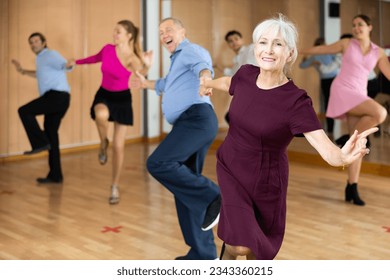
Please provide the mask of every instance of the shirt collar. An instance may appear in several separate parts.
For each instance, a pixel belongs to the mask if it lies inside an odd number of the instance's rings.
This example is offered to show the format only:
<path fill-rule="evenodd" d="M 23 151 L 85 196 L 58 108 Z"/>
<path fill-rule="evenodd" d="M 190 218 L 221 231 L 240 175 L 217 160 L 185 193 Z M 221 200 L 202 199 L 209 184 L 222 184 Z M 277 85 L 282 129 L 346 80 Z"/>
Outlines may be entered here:
<path fill-rule="evenodd" d="M 177 53 L 177 52 L 181 51 L 184 47 L 190 43 L 188 39 L 187 38 L 185 39 L 180 43 L 176 49 L 171 55 L 171 57 Z"/>
<path fill-rule="evenodd" d="M 36 55 L 39 56 L 45 53 L 45 52 L 49 49 L 46 48 L 42 49 L 42 51 L 41 51 Z"/>

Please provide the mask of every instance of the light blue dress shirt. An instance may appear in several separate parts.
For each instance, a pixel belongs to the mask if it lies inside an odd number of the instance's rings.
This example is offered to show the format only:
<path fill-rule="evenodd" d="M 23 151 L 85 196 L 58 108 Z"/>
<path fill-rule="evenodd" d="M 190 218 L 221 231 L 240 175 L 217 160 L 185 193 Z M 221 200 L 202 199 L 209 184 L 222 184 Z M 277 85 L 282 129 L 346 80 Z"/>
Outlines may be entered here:
<path fill-rule="evenodd" d="M 337 65 L 339 67 L 334 67 L 327 71 L 321 70 L 324 69 L 318 66 L 320 65 L 315 65 L 315 67 L 319 74 L 321 79 L 326 79 L 333 78 L 338 74 L 340 65 L 338 64 L 336 55 L 331 55 L 325 54 L 327 55 L 315 55 L 311 56 L 307 59 L 299 64 L 300 68 L 307 68 L 311 66 L 313 62 L 317 61 L 318 62 L 322 65 L 326 65 L 327 66 L 333 64 Z"/>
<path fill-rule="evenodd" d="M 70 88 L 68 82 L 67 83 L 66 71 L 70 71 L 72 69 L 66 69 L 66 65 L 67 61 L 56 51 L 45 48 L 40 52 L 39 52 L 36 58 L 36 76 L 38 83 L 38 87 L 40 96 L 44 95 L 44 94 L 50 90 L 53 90 L 65 92 L 70 92 Z"/>
<path fill-rule="evenodd" d="M 181 114 L 194 104 L 207 103 L 212 106 L 212 104 L 209 96 L 199 96 L 199 87 L 200 83 L 199 79 L 199 75 L 202 70 L 206 69 L 210 70 L 213 76 L 212 61 L 209 52 L 200 46 L 189 42 L 189 39 L 184 39 L 171 56 L 171 63 L 169 72 L 166 77 L 156 81 L 155 89 L 157 94 L 162 96 L 162 111 L 167 121 L 172 124 L 178 119 Z"/>

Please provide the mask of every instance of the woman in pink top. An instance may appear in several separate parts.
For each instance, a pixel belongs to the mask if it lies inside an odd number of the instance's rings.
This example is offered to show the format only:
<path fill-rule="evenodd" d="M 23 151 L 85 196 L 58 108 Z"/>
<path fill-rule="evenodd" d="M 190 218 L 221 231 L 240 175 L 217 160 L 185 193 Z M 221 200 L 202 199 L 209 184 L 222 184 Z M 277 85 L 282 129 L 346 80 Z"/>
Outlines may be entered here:
<path fill-rule="evenodd" d="M 390 80 L 390 64 L 383 49 L 374 44 L 370 38 L 370 33 L 372 29 L 371 19 L 365 15 L 358 15 L 353 18 L 352 30 L 353 38 L 342 39 L 332 44 L 319 46 L 308 49 L 300 52 L 306 54 L 331 54 L 342 53 L 342 60 L 340 72 L 332 84 L 331 89 L 330 98 L 327 111 L 327 117 L 336 118 L 346 118 L 350 135 L 356 130 L 361 131 L 380 125 L 386 118 L 387 114 L 386 109 L 368 96 L 367 91 L 368 75 L 372 71 L 376 65 L 386 77 Z M 362 158 L 351 164 L 348 168 L 348 179 L 345 191 L 345 200 L 361 206 L 365 204 L 360 198 L 358 193 L 357 186 L 360 173 Z"/>
<path fill-rule="evenodd" d="M 109 198 L 109 204 L 117 204 L 119 201 L 119 180 L 124 158 L 124 150 L 126 129 L 128 125 L 133 125 L 132 97 L 129 87 L 129 80 L 132 72 L 138 71 L 146 75 L 151 64 L 152 58 L 152 52 L 141 53 L 139 41 L 139 30 L 131 21 L 123 20 L 118 22 L 114 29 L 113 39 L 115 44 L 108 44 L 103 47 L 100 52 L 95 55 L 82 59 L 68 62 L 70 65 L 89 64 L 101 62 L 102 80 L 101 86 L 95 96 L 91 109 L 91 117 L 95 120 L 101 141 L 99 155 L 98 154 L 99 161 L 103 166 L 107 161 L 107 149 L 109 145 L 109 141 L 107 137 L 108 126 L 109 122 L 114 122 L 113 147 L 113 173 L 111 189 L 111 194 Z"/>

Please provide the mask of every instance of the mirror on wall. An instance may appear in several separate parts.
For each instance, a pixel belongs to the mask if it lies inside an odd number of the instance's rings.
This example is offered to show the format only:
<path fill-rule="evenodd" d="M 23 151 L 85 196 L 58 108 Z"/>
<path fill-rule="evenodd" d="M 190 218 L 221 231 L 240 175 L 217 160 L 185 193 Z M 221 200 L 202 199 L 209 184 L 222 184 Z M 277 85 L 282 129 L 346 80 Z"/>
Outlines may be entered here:
<path fill-rule="evenodd" d="M 386 31 L 386 27 L 390 26 L 390 21 L 389 17 L 390 11 L 390 0 L 382 0 L 378 1 L 379 21 L 379 45 L 384 49 L 386 54 L 389 58 L 390 62 L 390 35 L 388 31 Z M 381 93 L 378 97 L 380 102 L 382 103 L 387 110 L 390 116 L 390 81 L 385 77 L 379 73 L 379 89 Z M 389 138 L 386 142 L 390 142 L 390 118 L 389 116 L 385 122 L 382 126 L 383 130 L 383 134 Z"/>
<path fill-rule="evenodd" d="M 384 49 L 390 57 L 390 33 L 386 31 L 386 27 L 390 26 L 390 0 L 379 0 L 375 1 L 369 0 L 348 1 L 338 0 L 321 0 L 321 32 L 327 44 L 337 41 L 340 35 L 351 31 L 350 23 L 351 19 L 354 15 L 362 13 L 370 16 L 373 21 L 372 41 Z M 387 166 L 390 166 L 390 117 L 388 116 L 385 122 L 379 126 L 381 131 L 369 137 L 371 150 L 370 155 L 366 156 L 364 161 Z M 380 72 L 376 67 L 375 72 L 377 75 L 378 91 L 374 99 L 388 110 L 390 116 L 390 83 Z M 290 145 L 289 150 L 294 151 L 312 153 L 317 153 L 304 139 L 294 139 L 293 143 Z M 334 139 L 338 138 L 347 130 L 345 124 L 341 121 L 336 121 L 334 131 Z"/>
<path fill-rule="evenodd" d="M 389 151 L 390 147 L 390 83 L 387 78 L 382 75 L 378 69 L 376 69 L 378 82 L 378 93 L 375 98 L 375 100 L 385 107 L 388 113 L 387 118 L 384 123 L 380 125 L 380 133 L 377 137 L 377 145 L 371 148 L 375 150 L 378 157 L 375 161 L 389 165 L 390 165 L 390 155 Z M 390 21 L 389 17 L 390 11 L 390 0 L 379 0 L 377 9 L 378 11 L 378 42 L 374 42 L 384 49 L 390 60 L 390 35 L 388 31 L 386 31 L 386 27 L 390 26 Z"/>

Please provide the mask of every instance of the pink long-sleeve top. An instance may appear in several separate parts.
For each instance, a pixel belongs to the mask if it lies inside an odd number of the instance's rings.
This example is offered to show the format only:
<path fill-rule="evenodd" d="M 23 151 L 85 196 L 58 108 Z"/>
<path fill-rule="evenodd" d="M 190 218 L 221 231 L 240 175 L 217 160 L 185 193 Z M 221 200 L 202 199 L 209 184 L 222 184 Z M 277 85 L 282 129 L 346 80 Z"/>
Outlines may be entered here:
<path fill-rule="evenodd" d="M 89 64 L 101 62 L 102 80 L 101 87 L 109 91 L 120 91 L 127 90 L 129 87 L 128 83 L 132 72 L 126 69 L 122 64 L 116 54 L 115 46 L 111 44 L 107 44 L 102 48 L 100 52 L 95 55 L 82 59 L 76 60 L 76 64 Z"/>

